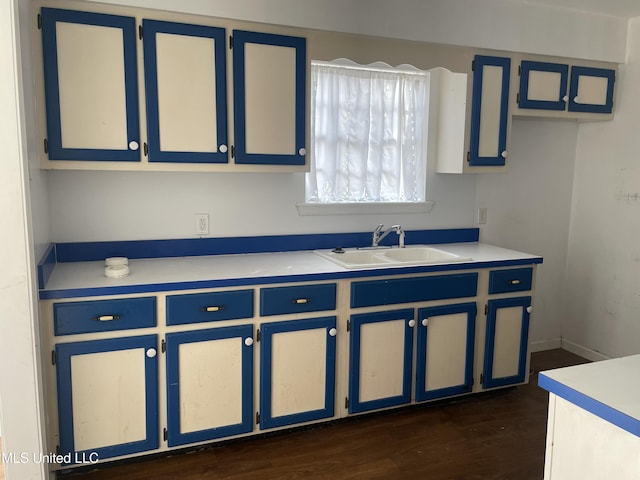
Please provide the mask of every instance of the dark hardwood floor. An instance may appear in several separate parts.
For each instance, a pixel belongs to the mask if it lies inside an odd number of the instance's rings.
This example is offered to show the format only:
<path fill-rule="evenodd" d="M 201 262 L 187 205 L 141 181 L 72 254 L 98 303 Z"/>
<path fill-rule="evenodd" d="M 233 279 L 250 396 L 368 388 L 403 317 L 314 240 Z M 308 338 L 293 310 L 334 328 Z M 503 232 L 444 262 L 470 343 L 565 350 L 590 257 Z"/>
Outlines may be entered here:
<path fill-rule="evenodd" d="M 552 350 L 532 354 L 530 384 L 520 387 L 477 395 L 450 402 L 417 406 L 384 413 L 364 416 L 306 429 L 287 432 L 268 437 L 246 439 L 194 452 L 102 467 L 98 470 L 68 473 L 60 477 L 71 480 L 125 480 L 294 479 L 364 479 L 396 480 L 430 479 L 473 480 L 477 479 L 542 480 L 543 474 L 548 396 L 547 392 L 537 387 L 538 371 L 587 362 L 582 358 L 562 350 Z"/>

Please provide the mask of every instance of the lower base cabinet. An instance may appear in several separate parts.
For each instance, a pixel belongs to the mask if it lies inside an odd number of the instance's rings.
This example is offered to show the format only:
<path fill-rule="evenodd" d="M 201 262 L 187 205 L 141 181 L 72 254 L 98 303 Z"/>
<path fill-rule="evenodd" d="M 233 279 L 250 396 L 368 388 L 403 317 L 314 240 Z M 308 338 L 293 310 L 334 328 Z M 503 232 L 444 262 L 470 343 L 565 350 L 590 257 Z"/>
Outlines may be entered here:
<path fill-rule="evenodd" d="M 473 373 L 475 330 L 477 307 L 475 302 L 423 308 L 418 310 L 418 324 L 416 362 L 416 402 L 424 401 L 472 392 L 473 385 Z"/>
<path fill-rule="evenodd" d="M 55 350 L 57 379 L 60 454 L 72 460 L 68 463 L 75 463 L 84 459 L 103 459 L 157 449 L 159 445 L 158 424 L 158 364 L 156 335 L 128 337 L 57 344 Z"/>
<path fill-rule="evenodd" d="M 414 309 L 404 309 L 352 315 L 350 319 L 350 342 L 349 393 L 348 402 L 349 413 L 356 413 L 402 405 L 410 403 L 411 397 L 413 345 L 413 331 L 415 326 Z"/>
<path fill-rule="evenodd" d="M 530 296 L 494 299 L 487 301 L 487 318 L 484 365 L 482 380 L 482 388 L 491 388 L 517 384 L 525 381 L 528 351 L 529 319 L 532 299 Z"/>
<path fill-rule="evenodd" d="M 260 429 L 266 429 L 334 417 L 336 360 L 336 316 L 319 318 L 265 323 L 260 326 L 261 335 L 260 368 Z"/>
<path fill-rule="evenodd" d="M 169 447 L 205 441 L 253 431 L 253 325 L 241 325 L 166 334 L 167 393 L 167 441 Z"/>
<path fill-rule="evenodd" d="M 155 322 L 156 298 L 127 298 L 46 304 L 49 345 L 54 349 L 55 383 L 48 386 L 57 389 L 58 436 L 52 423 L 51 443 L 71 459 L 61 467 L 82 463 L 82 459 L 100 460 L 205 443 L 210 441 L 428 401 L 527 382 L 529 320 L 533 283 L 533 267 L 447 274 L 404 276 L 336 283 L 301 284 L 166 295 L 165 322 Z M 336 407 L 336 396 L 346 396 L 345 410 Z M 145 329 L 154 334 L 140 335 L 130 329 Z M 478 317 L 478 306 L 484 307 L 484 316 Z M 113 330 L 114 338 L 107 338 L 107 329 Z M 166 356 L 160 364 L 158 356 Z"/>

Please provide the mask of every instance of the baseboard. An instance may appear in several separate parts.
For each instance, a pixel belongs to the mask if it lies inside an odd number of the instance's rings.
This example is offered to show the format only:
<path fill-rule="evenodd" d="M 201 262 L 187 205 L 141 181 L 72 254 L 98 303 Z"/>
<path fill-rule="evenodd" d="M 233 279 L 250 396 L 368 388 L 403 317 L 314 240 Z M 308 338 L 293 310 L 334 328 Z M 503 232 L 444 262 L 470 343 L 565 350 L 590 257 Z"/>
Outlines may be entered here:
<path fill-rule="evenodd" d="M 530 352 L 537 352 L 549 350 L 562 348 L 562 340 L 560 336 L 556 338 L 548 339 L 544 340 L 536 341 L 530 343 Z"/>
<path fill-rule="evenodd" d="M 598 361 L 607 360 L 611 358 L 601 353 L 583 346 L 577 344 L 563 338 L 561 340 L 561 348 L 589 360 L 594 361 Z"/>
<path fill-rule="evenodd" d="M 611 358 L 601 353 L 570 341 L 561 337 L 554 338 L 536 341 L 530 343 L 530 352 L 538 352 L 561 348 L 591 361 L 599 361 L 611 359 Z"/>

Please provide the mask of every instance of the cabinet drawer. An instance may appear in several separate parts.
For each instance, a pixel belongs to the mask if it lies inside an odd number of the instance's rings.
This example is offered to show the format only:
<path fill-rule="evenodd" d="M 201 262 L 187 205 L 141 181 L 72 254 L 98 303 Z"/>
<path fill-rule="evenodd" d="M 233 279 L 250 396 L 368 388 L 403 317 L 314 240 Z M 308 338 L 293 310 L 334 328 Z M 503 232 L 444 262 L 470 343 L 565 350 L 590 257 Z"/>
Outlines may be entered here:
<path fill-rule="evenodd" d="M 519 269 L 495 270 L 490 272 L 489 279 L 489 294 L 504 293 L 530 290 L 532 286 L 532 278 L 533 268 L 521 268 Z"/>
<path fill-rule="evenodd" d="M 299 313 L 329 310 L 335 310 L 336 306 L 336 284 L 322 284 L 318 285 L 310 285 L 264 288 L 260 290 L 260 315 L 265 316 L 292 313 Z"/>
<path fill-rule="evenodd" d="M 372 306 L 438 300 L 443 299 L 472 297 L 477 295 L 478 273 L 461 274 L 421 277 L 402 278 L 387 280 L 376 280 L 351 283 L 351 308 Z"/>
<path fill-rule="evenodd" d="M 63 335 L 132 329 L 152 327 L 156 326 L 156 297 L 145 297 L 143 298 L 134 298 L 90 301 L 59 303 L 53 304 L 54 322 L 54 335 Z"/>
<path fill-rule="evenodd" d="M 173 325 L 248 318 L 253 318 L 254 290 L 238 290 L 240 291 L 217 292 L 166 296 L 166 321 L 167 325 Z"/>

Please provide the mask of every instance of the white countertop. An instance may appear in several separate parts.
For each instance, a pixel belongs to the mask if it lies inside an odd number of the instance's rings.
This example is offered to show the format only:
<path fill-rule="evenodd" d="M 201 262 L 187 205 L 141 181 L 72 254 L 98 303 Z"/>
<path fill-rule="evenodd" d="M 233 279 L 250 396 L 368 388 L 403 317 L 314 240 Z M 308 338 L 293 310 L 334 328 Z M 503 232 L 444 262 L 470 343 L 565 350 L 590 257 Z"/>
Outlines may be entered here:
<path fill-rule="evenodd" d="M 129 260 L 130 275 L 123 278 L 108 278 L 104 276 L 104 261 L 57 263 L 44 289 L 44 298 L 57 298 L 56 292 L 68 291 L 85 292 L 80 294 L 85 296 L 93 289 L 115 289 L 134 286 L 167 285 L 166 289 L 185 288 L 198 288 L 197 285 L 176 288 L 176 284 L 192 284 L 200 282 L 230 281 L 240 279 L 257 279 L 283 277 L 284 282 L 289 277 L 309 275 L 341 278 L 362 276 L 365 271 L 372 275 L 379 275 L 392 268 L 395 274 L 399 268 L 416 270 L 416 267 L 393 265 L 362 269 L 347 269 L 310 251 L 288 252 L 158 258 Z M 465 257 L 470 257 L 471 261 L 456 264 L 456 269 L 482 268 L 494 263 L 520 261 L 540 264 L 542 257 L 481 243 L 469 242 L 450 244 L 438 244 L 433 247 Z M 451 264 L 419 265 L 420 271 L 450 270 Z"/>
<path fill-rule="evenodd" d="M 615 359 L 579 365 L 541 372 L 539 379 L 539 386 L 608 421 L 640 437 L 640 384 L 637 380 L 640 369 L 640 355 L 634 355 Z"/>

